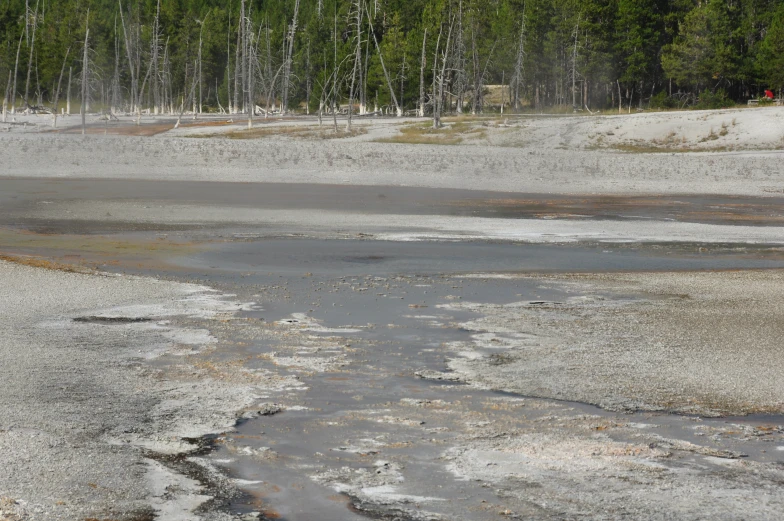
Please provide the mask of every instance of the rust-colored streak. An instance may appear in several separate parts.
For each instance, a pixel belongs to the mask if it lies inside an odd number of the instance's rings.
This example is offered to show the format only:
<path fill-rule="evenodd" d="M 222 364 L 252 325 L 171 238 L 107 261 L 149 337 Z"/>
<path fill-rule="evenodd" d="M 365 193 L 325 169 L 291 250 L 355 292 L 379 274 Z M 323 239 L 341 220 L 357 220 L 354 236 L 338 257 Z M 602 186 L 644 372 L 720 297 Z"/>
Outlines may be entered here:
<path fill-rule="evenodd" d="M 536 199 L 528 198 L 504 198 L 459 200 L 445 203 L 452 213 L 492 217 L 543 219 L 586 219 L 590 218 L 609 219 L 650 219 L 717 224 L 724 223 L 763 226 L 774 226 L 784 224 L 784 207 L 779 200 L 760 199 L 753 202 L 739 202 L 731 200 L 714 201 L 709 198 L 705 200 L 700 198 L 653 196 L 604 196 L 590 197 L 580 196 Z"/>
<path fill-rule="evenodd" d="M 168 120 L 167 122 L 137 125 L 133 123 L 124 123 L 120 124 L 114 123 L 105 126 L 97 125 L 93 125 L 85 129 L 85 133 L 89 135 L 107 135 L 151 137 L 172 130 L 176 124 Z M 180 128 L 223 127 L 235 124 L 233 121 L 199 121 L 187 123 L 181 122 Z M 79 134 L 83 131 L 80 126 L 74 126 L 61 129 L 54 129 L 49 132 L 53 132 L 67 134 Z"/>

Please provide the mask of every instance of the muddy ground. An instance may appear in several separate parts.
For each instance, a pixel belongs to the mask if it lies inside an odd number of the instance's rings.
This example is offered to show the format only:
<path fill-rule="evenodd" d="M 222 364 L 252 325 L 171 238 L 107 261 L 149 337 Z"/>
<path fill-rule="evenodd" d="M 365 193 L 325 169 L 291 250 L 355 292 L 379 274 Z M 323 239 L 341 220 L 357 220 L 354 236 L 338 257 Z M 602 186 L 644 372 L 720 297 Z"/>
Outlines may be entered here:
<path fill-rule="evenodd" d="M 0 519 L 340 520 L 657 519 L 778 519 L 784 508 L 784 409 L 781 353 L 784 256 L 784 173 L 775 141 L 762 148 L 751 129 L 776 123 L 775 110 L 687 115 L 659 116 L 531 119 L 466 128 L 458 145 L 401 143 L 416 136 L 393 120 L 361 121 L 362 133 L 326 140 L 311 119 L 256 124 L 285 130 L 232 138 L 242 127 L 217 121 L 166 132 L 167 121 L 144 121 L 148 129 L 110 132 L 97 121 L 86 138 L 17 122 L 0 140 L 6 166 L 0 173 L 0 342 L 0 467 Z M 639 153 L 607 146 L 606 127 L 648 146 L 675 147 L 653 135 L 658 131 L 692 136 L 721 120 L 731 121 L 720 138 L 755 141 L 742 152 Z"/>

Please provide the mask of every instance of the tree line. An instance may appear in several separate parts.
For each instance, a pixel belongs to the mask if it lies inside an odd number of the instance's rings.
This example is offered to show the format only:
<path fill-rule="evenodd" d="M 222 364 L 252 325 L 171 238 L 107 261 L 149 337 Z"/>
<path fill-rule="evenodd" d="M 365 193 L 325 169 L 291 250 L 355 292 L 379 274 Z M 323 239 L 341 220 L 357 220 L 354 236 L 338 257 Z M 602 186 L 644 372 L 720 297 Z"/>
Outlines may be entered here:
<path fill-rule="evenodd" d="M 220 112 L 262 115 L 273 113 L 364 114 L 371 112 L 428 115 L 437 120 L 442 114 L 504 110 L 542 110 L 552 107 L 586 110 L 719 105 L 753 98 L 766 89 L 784 90 L 784 0 L 0 0 L 0 88 L 5 85 L 4 104 L 11 111 L 70 111 L 70 103 L 111 113 L 147 113 Z M 497 86 L 491 101 L 489 85 Z"/>

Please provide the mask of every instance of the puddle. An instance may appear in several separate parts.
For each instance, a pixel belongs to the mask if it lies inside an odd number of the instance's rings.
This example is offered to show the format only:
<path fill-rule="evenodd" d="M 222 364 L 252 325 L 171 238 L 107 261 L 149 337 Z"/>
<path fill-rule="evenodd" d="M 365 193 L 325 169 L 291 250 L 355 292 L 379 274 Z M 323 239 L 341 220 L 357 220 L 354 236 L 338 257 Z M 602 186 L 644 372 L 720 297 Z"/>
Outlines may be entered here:
<path fill-rule="evenodd" d="M 177 258 L 172 261 L 188 271 L 213 273 L 218 274 L 243 273 L 252 279 L 259 273 L 274 273 L 284 276 L 312 274 L 322 276 L 369 274 L 376 276 L 385 276 L 402 273 L 424 275 L 470 272 L 556 272 L 667 271 L 717 269 L 755 269 L 784 267 L 784 260 L 778 251 L 769 252 L 762 246 L 733 249 L 726 245 L 711 246 L 712 254 L 699 253 L 707 249 L 701 245 L 654 245 L 569 245 L 515 244 L 479 241 L 443 242 L 405 242 L 305 239 L 264 239 L 214 245 L 207 251 L 186 257 Z"/>
<path fill-rule="evenodd" d="M 467 431 L 486 425 L 497 425 L 500 433 L 527 429 L 556 417 L 567 423 L 572 418 L 591 418 L 600 433 L 608 426 L 625 425 L 630 429 L 659 437 L 666 448 L 671 440 L 711 447 L 704 457 L 720 462 L 742 454 L 745 461 L 780 462 L 783 453 L 759 439 L 761 435 L 779 436 L 784 417 L 715 418 L 711 419 L 656 413 L 615 414 L 587 404 L 538 399 L 472 388 L 464 383 L 418 378 L 415 373 L 443 373 L 447 357 L 454 356 L 449 343 L 470 341 L 472 333 L 458 326 L 478 315 L 436 307 L 456 299 L 499 304 L 524 301 L 548 303 L 566 300 L 568 295 L 531 280 L 484 279 L 442 275 L 390 276 L 382 268 L 378 274 L 291 277 L 245 272 L 242 284 L 228 284 L 224 291 L 249 292 L 264 288 L 264 312 L 244 312 L 247 318 L 282 324 L 300 312 L 330 331 L 354 331 L 336 333 L 309 331 L 311 337 L 330 339 L 340 346 L 349 346 L 342 367 L 322 372 L 300 372 L 295 369 L 277 368 L 283 373 L 300 374 L 308 389 L 288 400 L 297 407 L 271 416 L 245 421 L 222 441 L 208 458 L 238 481 L 249 496 L 262 502 L 289 521 L 319 518 L 324 521 L 362 519 L 367 512 L 353 510 L 340 484 L 357 476 L 376 476 L 379 461 L 401 466 L 400 480 L 375 486 L 372 478 L 362 490 L 383 505 L 419 505 L 423 511 L 437 511 L 448 519 L 464 516 L 465 498 L 488 504 L 499 501 L 492 488 L 459 478 L 447 470 L 441 458 L 450 447 L 465 441 Z M 258 342 L 245 348 L 244 354 L 262 356 L 282 349 L 277 343 Z M 497 519 L 497 511 L 473 511 L 470 519 Z M 635 443 L 637 438 L 614 433 L 616 441 Z M 503 357 L 489 348 L 478 350 L 477 355 Z M 253 508 L 257 503 L 237 503 L 239 510 Z M 342 272 L 336 264 L 322 268 Z"/>
<path fill-rule="evenodd" d="M 225 472 L 244 493 L 230 505 L 238 512 L 264 511 L 269 519 L 338 521 L 369 518 L 414 519 L 400 509 L 439 513 L 442 519 L 504 519 L 503 496 L 493 482 L 463 478 L 446 463 L 449 451 L 480 437 L 484 440 L 535 432 L 542 426 L 560 425 L 568 435 L 585 436 L 585 424 L 591 424 L 591 435 L 611 437 L 613 441 L 639 445 L 642 435 L 657 439 L 650 450 L 689 450 L 689 443 L 709 448 L 693 456 L 708 468 L 719 468 L 727 461 L 781 463 L 784 417 L 702 418 L 656 413 L 615 414 L 587 404 L 534 398 L 478 389 L 462 381 L 453 381 L 447 367 L 448 358 L 458 356 L 455 346 L 473 346 L 459 356 L 488 357 L 500 367 L 506 363 L 502 339 L 472 342 L 477 333 L 460 326 L 480 315 L 443 305 L 459 301 L 504 304 L 523 301 L 535 306 L 553 306 L 568 299 L 568 293 L 535 280 L 511 278 L 508 273 L 523 273 L 784 268 L 780 253 L 760 247 L 716 245 L 702 252 L 703 245 L 563 245 L 514 244 L 483 241 L 402 243 L 364 240 L 253 239 L 253 230 L 242 228 L 222 236 L 227 241 L 191 244 L 192 235 L 182 235 L 151 250 L 154 234 L 143 232 L 104 238 L 81 239 L 83 260 L 115 258 L 105 269 L 208 284 L 242 302 L 257 301 L 262 308 L 239 313 L 257 332 L 245 338 L 240 328 L 217 331 L 222 348 L 203 355 L 207 364 L 226 364 L 227 372 L 269 371 L 299 383 L 269 395 L 270 406 L 242 420 L 234 431 L 214 440 L 214 451 L 199 457 Z M 46 251 L 59 251 L 71 239 L 33 235 L 35 246 L 16 245 Z M 104 325 L 133 323 L 136 317 L 86 316 L 74 320 Z M 404 189 L 385 189 L 383 200 L 389 209 L 404 203 Z M 340 189 L 327 189 L 324 207 L 343 204 Z M 70 190 L 101 191 L 83 184 Z M 206 197 L 206 186 L 194 186 Z"/>
<path fill-rule="evenodd" d="M 712 224 L 738 224 L 760 226 L 781 226 L 784 221 L 784 197 L 761 198 L 757 197 L 706 195 L 632 196 L 527 194 L 457 189 L 389 186 L 356 186 L 320 184 L 248 183 L 106 179 L 47 179 L 3 178 L 0 182 L 0 208 L 7 212 L 37 204 L 71 200 L 158 201 L 162 204 L 191 204 L 233 206 L 240 208 L 289 209 L 351 210 L 381 214 L 443 215 L 501 218 L 534 219 L 670 220 Z M 108 222 L 93 222 L 88 225 L 106 232 L 115 225 Z M 158 129 L 153 124 L 133 129 Z M 40 223 L 41 226 L 57 226 L 57 223 Z"/>

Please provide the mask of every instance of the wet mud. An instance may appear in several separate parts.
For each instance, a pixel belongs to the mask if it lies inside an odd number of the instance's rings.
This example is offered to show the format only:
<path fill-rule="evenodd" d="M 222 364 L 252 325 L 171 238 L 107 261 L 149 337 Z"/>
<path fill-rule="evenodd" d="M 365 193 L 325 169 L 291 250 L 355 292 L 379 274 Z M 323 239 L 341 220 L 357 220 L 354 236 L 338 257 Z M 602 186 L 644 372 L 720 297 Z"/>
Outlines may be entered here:
<path fill-rule="evenodd" d="M 784 221 L 784 198 L 707 195 L 613 196 L 604 195 L 556 196 L 541 193 L 521 194 L 475 190 L 389 186 L 367 186 L 312 184 L 126 180 L 120 179 L 55 179 L 1 178 L 0 183 L 0 224 L 7 224 L 18 211 L 53 202 L 88 200 L 135 201 L 143 210 L 144 202 L 153 205 L 164 200 L 165 204 L 197 204 L 207 206 L 231 206 L 241 208 L 342 210 L 348 209 L 373 214 L 447 215 L 494 218 L 539 219 L 659 220 L 711 224 L 736 224 L 759 226 L 781 226 Z M 110 221 L 81 225 L 96 232 L 119 231 L 121 225 Z M 156 230 L 177 230 L 177 226 L 170 223 L 156 223 Z M 65 215 L 59 221 L 65 230 L 74 229 Z M 42 231 L 47 223 L 34 223 Z"/>
<path fill-rule="evenodd" d="M 735 500 L 718 501 L 711 507 L 674 497 L 670 491 L 688 487 L 703 491 L 743 489 L 751 497 L 777 482 L 784 441 L 784 417 L 777 415 L 717 418 L 663 411 L 617 411 L 556 397 L 545 399 L 541 393 L 495 391 L 450 368 L 453 359 L 482 363 L 501 374 L 519 359 L 509 353 L 509 342 L 525 342 L 533 327 L 504 332 L 476 330 L 475 323 L 521 301 L 543 311 L 575 297 L 574 289 L 535 274 L 547 271 L 700 271 L 706 268 L 780 267 L 777 261 L 753 259 L 728 247 L 724 255 L 677 252 L 664 246 L 612 251 L 605 246 L 558 246 L 485 243 L 387 243 L 375 241 L 288 239 L 228 241 L 203 245 L 201 251 L 169 258 L 167 264 L 109 265 L 106 269 L 204 283 L 245 300 L 257 301 L 261 307 L 214 331 L 219 344 L 198 356 L 198 365 L 215 378 L 230 379 L 270 370 L 280 377 L 301 382 L 302 386 L 270 392 L 265 405 L 244 412 L 235 429 L 212 440 L 213 451 L 199 458 L 228 476 L 243 493 L 225 507 L 234 512 L 265 512 L 268 519 L 457 519 L 560 518 L 585 515 L 628 516 L 643 509 L 668 517 L 677 509 L 688 518 L 720 510 L 738 513 Z M 610 511 L 595 502 L 575 499 L 587 491 L 606 502 L 621 494 L 636 497 Z M 660 487 L 652 495 L 647 473 L 652 465 Z M 644 301 L 646 297 L 630 288 L 624 299 Z M 770 485 L 747 485 L 752 475 Z M 781 505 L 776 494 L 770 508 Z"/>
<path fill-rule="evenodd" d="M 657 357 L 648 355 L 633 383 L 612 349 L 632 346 L 644 354 L 694 344 L 689 323 L 677 324 L 671 314 L 655 315 L 654 327 L 673 319 L 672 337 L 655 329 L 629 331 L 628 324 L 647 326 L 646 317 L 680 298 L 672 308 L 684 319 L 699 309 L 700 296 L 727 293 L 747 307 L 749 320 L 775 321 L 778 308 L 757 314 L 753 303 L 779 304 L 764 291 L 784 267 L 781 245 L 734 243 L 620 243 L 525 244 L 507 241 L 395 242 L 354 235 L 328 240 L 290 233 L 285 226 L 262 228 L 244 223 L 199 226 L 174 223 L 29 218 L 25 211 L 50 202 L 108 199 L 130 201 L 143 207 L 153 201 L 225 206 L 339 210 L 348 205 L 375 214 L 459 215 L 529 219 L 674 220 L 712 224 L 781 225 L 781 200 L 722 197 L 575 197 L 379 187 L 168 182 L 1 179 L 0 184 L 0 253 L 106 271 L 202 284 L 242 302 L 255 302 L 209 324 L 210 343 L 197 349 L 185 343 L 142 363 L 163 381 L 210 381 L 223 395 L 205 388 L 198 396 L 215 408 L 225 399 L 236 425 L 220 434 L 179 440 L 199 450 L 159 462 L 215 490 L 213 509 L 239 519 L 324 520 L 462 520 L 620 518 L 744 519 L 751 510 L 758 519 L 776 519 L 784 507 L 784 419 L 779 398 L 763 396 L 765 407 L 715 409 L 661 406 L 641 400 L 635 384 L 689 402 L 699 402 L 693 387 L 655 380 Z M 146 315 L 83 312 L 69 322 L 110 332 L 154 320 Z M 731 373 L 729 391 L 742 401 L 751 373 Z M 754 352 L 754 330 L 745 342 L 724 346 L 730 359 Z M 689 294 L 687 281 L 703 275 L 712 278 Z M 205 328 L 199 320 L 180 316 L 177 326 Z M 689 360 L 676 348 L 665 354 L 671 364 Z M 694 323 L 720 330 L 715 313 Z M 725 367 L 702 352 L 706 370 Z M 758 292 L 742 301 L 732 296 L 754 287 Z M 580 341 L 573 345 L 556 336 L 567 331 Z"/>
<path fill-rule="evenodd" d="M 644 509 L 665 516 L 689 505 L 665 490 L 687 486 L 707 492 L 710 487 L 744 488 L 753 495 L 755 486 L 744 485 L 746 471 L 774 487 L 783 453 L 775 448 L 784 443 L 782 416 L 715 418 L 652 412 L 620 413 L 577 402 L 550 400 L 483 389 L 449 376 L 448 362 L 458 346 L 474 342 L 477 333 L 462 326 L 483 314 L 449 305 L 461 301 L 507 304 L 524 300 L 551 302 L 569 299 L 570 294 L 537 281 L 429 275 L 377 275 L 367 266 L 361 275 L 294 276 L 210 274 L 210 278 L 224 290 L 262 296 L 263 311 L 247 313 L 247 325 L 228 334 L 240 347 L 213 353 L 215 364 L 240 360 L 249 370 L 272 363 L 281 373 L 298 377 L 306 388 L 284 396 L 271 396 L 282 408 L 275 415 L 250 417 L 220 439 L 209 459 L 235 479 L 255 500 L 234 505 L 241 510 L 267 505 L 283 519 L 362 519 L 368 513 L 387 519 L 450 519 L 559 518 L 601 513 L 615 519 Z M 621 491 L 636 498 L 609 511 L 576 495 L 590 489 L 605 502 Z M 472 358 L 497 358 L 502 337 L 486 338 L 486 349 L 473 349 Z M 656 467 L 657 492 L 651 495 L 644 468 Z M 695 503 L 686 510 L 686 518 L 708 510 Z M 715 481 L 728 465 L 738 470 Z M 719 501 L 723 508 L 736 509 L 732 501 Z M 661 505 L 661 494 L 674 502 Z M 594 489 L 594 479 L 607 490 Z M 510 458 L 520 462 L 507 469 Z"/>

